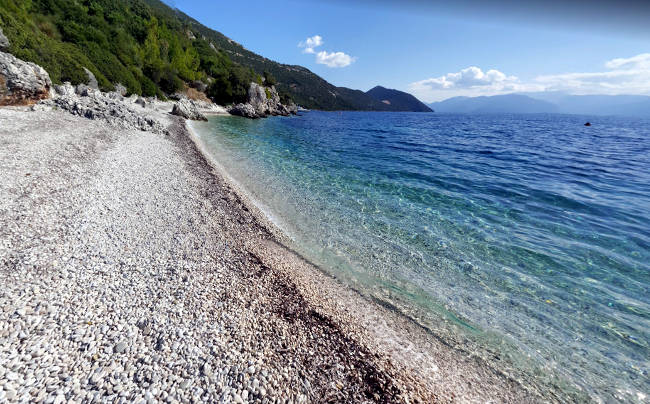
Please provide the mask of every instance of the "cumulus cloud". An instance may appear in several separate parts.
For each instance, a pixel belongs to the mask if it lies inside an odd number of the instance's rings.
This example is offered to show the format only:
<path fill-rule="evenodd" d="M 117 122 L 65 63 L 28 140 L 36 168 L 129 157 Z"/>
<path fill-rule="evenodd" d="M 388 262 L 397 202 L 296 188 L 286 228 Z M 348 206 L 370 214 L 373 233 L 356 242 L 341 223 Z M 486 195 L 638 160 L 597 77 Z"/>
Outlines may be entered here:
<path fill-rule="evenodd" d="M 319 35 L 315 35 L 311 37 L 310 37 L 305 40 L 300 42 L 297 47 L 303 48 L 303 53 L 314 54 L 315 52 L 315 48 L 320 46 L 324 43 L 322 37 Z"/>
<path fill-rule="evenodd" d="M 316 48 L 324 44 L 323 38 L 319 35 L 314 35 L 299 43 L 298 47 L 303 49 L 303 53 L 310 54 L 315 54 L 315 59 L 316 63 L 325 65 L 331 68 L 339 68 L 348 66 L 356 60 L 356 58 L 346 54 L 343 52 L 332 52 L 322 51 L 316 52 L 315 48 Z"/>
<path fill-rule="evenodd" d="M 472 66 L 455 73 L 449 73 L 443 76 L 428 79 L 413 83 L 412 86 L 417 87 L 428 87 L 432 89 L 472 88 L 475 87 L 503 87 L 518 81 L 517 77 L 513 76 L 509 76 L 495 69 L 489 70 L 485 73 L 478 67 Z"/>
<path fill-rule="evenodd" d="M 613 59 L 605 63 L 605 67 L 608 69 L 650 69 L 650 53 L 644 53 L 628 58 L 619 58 Z"/>
<path fill-rule="evenodd" d="M 624 94 L 650 94 L 650 52 L 627 58 L 618 58 L 607 61 L 604 65 L 606 71 L 583 73 L 579 72 L 552 75 L 543 75 L 538 77 L 534 80 L 549 91 L 564 91 L 576 94 L 605 94 L 609 95 Z"/>
<path fill-rule="evenodd" d="M 347 66 L 354 62 L 355 58 L 342 52 L 335 52 L 329 53 L 325 51 L 321 51 L 316 54 L 316 63 L 323 64 L 329 67 L 334 68 L 346 67 Z"/>
<path fill-rule="evenodd" d="M 527 91 L 535 91 L 540 89 L 538 85 L 533 85 L 522 83 L 519 78 L 513 75 L 508 75 L 496 69 L 491 69 L 484 72 L 482 69 L 476 66 L 471 66 L 456 72 L 448 73 L 442 76 L 427 79 L 409 84 L 409 89 L 417 96 L 427 100 L 437 100 L 459 95 L 473 96 L 486 95 L 492 95 L 512 92 Z"/>
<path fill-rule="evenodd" d="M 553 91 L 562 91 L 571 94 L 581 95 L 586 94 L 603 94 L 608 95 L 627 94 L 650 95 L 650 53 L 644 53 L 632 57 L 612 59 L 604 63 L 604 70 L 593 72 L 574 72 L 550 75 L 541 75 L 524 83 L 515 75 L 508 75 L 496 69 L 484 71 L 478 67 L 472 66 L 456 72 L 411 83 L 409 88 L 416 96 L 428 101 L 440 100 L 458 95 L 469 96 L 494 95 L 518 92 Z"/>

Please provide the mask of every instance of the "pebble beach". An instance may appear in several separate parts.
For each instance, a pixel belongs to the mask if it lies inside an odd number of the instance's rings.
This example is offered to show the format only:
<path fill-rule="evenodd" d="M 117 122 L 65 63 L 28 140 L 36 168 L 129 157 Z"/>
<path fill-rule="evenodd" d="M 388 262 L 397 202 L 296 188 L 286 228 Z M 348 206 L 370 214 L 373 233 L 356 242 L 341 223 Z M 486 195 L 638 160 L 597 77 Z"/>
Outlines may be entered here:
<path fill-rule="evenodd" d="M 283 244 L 283 237 L 228 179 L 218 163 L 209 161 L 202 153 L 184 119 L 167 114 L 162 107 L 147 112 L 166 130 L 151 131 L 131 130 L 54 109 L 0 108 L 0 333 L 0 402 L 255 402 L 259 403 L 318 402 L 524 402 L 555 401 L 469 353 L 460 351 L 435 338 L 417 324 L 337 283 Z"/>

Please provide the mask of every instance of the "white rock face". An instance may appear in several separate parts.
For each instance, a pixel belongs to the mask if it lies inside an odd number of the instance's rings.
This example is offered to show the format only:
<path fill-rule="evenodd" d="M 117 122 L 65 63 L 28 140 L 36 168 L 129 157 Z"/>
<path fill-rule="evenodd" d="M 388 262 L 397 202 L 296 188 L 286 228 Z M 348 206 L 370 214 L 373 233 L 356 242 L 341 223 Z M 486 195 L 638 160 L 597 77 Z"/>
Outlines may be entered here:
<path fill-rule="evenodd" d="M 8 39 L 4 34 L 2 29 L 0 26 L 0 50 L 4 50 L 8 48 L 10 44 L 9 40 Z"/>
<path fill-rule="evenodd" d="M 74 86 L 69 82 L 66 82 L 61 85 L 56 85 L 54 86 L 55 92 L 57 96 L 74 96 L 76 91 Z"/>
<path fill-rule="evenodd" d="M 118 92 L 104 93 L 80 83 L 76 88 L 67 82 L 62 85 L 55 86 L 56 97 L 42 102 L 34 107 L 56 107 L 72 114 L 95 120 L 102 120 L 116 127 L 161 133 L 165 132 L 163 125 L 149 113 L 131 103 L 132 99 L 124 99 Z"/>
<path fill-rule="evenodd" d="M 234 115 L 244 116 L 250 118 L 260 118 L 272 115 L 282 115 L 286 116 L 292 113 L 296 113 L 295 108 L 288 107 L 281 104 L 279 96 L 274 86 L 270 87 L 264 87 L 252 82 L 249 88 L 248 95 L 248 102 L 244 103 L 238 104 L 230 108 L 229 112 Z"/>
<path fill-rule="evenodd" d="M 52 84 L 48 73 L 41 67 L 33 63 L 23 61 L 8 53 L 0 52 L 0 106 L 17 105 L 29 105 L 50 97 L 50 91 Z"/>
<path fill-rule="evenodd" d="M 88 69 L 84 67 L 84 71 L 85 71 L 88 77 L 88 81 L 87 83 L 88 87 L 89 87 L 93 89 L 99 89 L 98 83 L 96 78 L 94 74 Z"/>
<path fill-rule="evenodd" d="M 174 104 L 171 114 L 183 117 L 184 118 L 192 120 L 196 120 L 207 121 L 207 118 L 200 112 L 199 108 L 193 101 L 186 99 L 182 99 Z"/>

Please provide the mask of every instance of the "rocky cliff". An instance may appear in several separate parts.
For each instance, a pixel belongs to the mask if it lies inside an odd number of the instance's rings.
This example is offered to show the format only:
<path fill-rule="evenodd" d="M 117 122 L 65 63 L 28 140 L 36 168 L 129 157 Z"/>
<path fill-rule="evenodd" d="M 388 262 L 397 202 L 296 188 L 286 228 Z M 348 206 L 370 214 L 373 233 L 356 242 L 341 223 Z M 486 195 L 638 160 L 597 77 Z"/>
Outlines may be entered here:
<path fill-rule="evenodd" d="M 259 118 L 278 115 L 286 116 L 297 113 L 297 107 L 295 104 L 285 105 L 280 102 L 280 98 L 275 86 L 267 87 L 262 86 L 256 83 L 251 83 L 248 92 L 248 99 L 246 103 L 241 103 L 233 106 L 228 110 L 229 114 L 243 116 L 249 118 Z"/>
<path fill-rule="evenodd" d="M 50 91 L 52 83 L 48 74 L 43 68 L 33 63 L 26 62 L 19 59 L 8 53 L 0 52 L 0 106 L 19 105 L 30 105 L 42 100 L 50 97 Z M 3 40 L 0 30 L 0 47 Z"/>

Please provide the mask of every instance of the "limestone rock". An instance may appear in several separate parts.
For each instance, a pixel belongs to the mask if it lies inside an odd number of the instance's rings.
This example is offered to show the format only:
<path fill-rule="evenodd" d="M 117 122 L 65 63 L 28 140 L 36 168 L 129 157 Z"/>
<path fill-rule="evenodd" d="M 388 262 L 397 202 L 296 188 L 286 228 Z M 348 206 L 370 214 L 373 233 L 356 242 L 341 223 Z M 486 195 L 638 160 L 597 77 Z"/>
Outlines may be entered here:
<path fill-rule="evenodd" d="M 10 43 L 8 39 L 4 34 L 2 29 L 0 26 L 0 50 L 5 50 L 9 47 Z"/>
<path fill-rule="evenodd" d="M 228 112 L 232 114 L 252 118 L 259 118 L 266 117 L 270 115 L 281 115 L 286 116 L 292 113 L 297 113 L 297 107 L 288 107 L 281 104 L 279 95 L 274 86 L 269 87 L 265 87 L 253 82 L 249 87 L 247 103 L 238 104 L 230 108 Z"/>
<path fill-rule="evenodd" d="M 259 118 L 255 109 L 251 104 L 245 103 L 241 103 L 235 105 L 228 110 L 229 113 L 233 115 L 241 116 L 249 118 Z"/>
<path fill-rule="evenodd" d="M 125 99 L 116 93 L 103 93 L 98 90 L 94 90 L 84 85 L 77 86 L 77 92 L 70 92 L 71 86 L 68 82 L 61 86 L 57 86 L 57 97 L 50 100 L 41 101 L 41 105 L 52 107 L 67 111 L 72 114 L 95 120 L 103 120 L 116 127 L 161 133 L 165 132 L 164 126 L 152 116 L 141 109 L 134 108 L 130 102 L 125 102 Z"/>
<path fill-rule="evenodd" d="M 174 115 L 180 116 L 186 119 L 195 120 L 207 121 L 207 118 L 200 112 L 199 108 L 195 103 L 190 100 L 186 99 L 182 99 L 174 104 L 171 114 Z"/>
<path fill-rule="evenodd" d="M 120 83 L 116 83 L 114 87 L 115 87 L 115 92 L 116 92 L 122 96 L 124 96 L 126 95 L 128 91 L 126 87 Z"/>
<path fill-rule="evenodd" d="M 56 96 L 73 96 L 76 92 L 75 87 L 69 82 L 64 82 L 63 84 L 54 86 Z"/>
<path fill-rule="evenodd" d="M 87 85 L 83 84 L 79 84 L 76 88 L 76 94 L 83 97 L 88 97 L 95 96 L 99 95 L 100 91 Z"/>
<path fill-rule="evenodd" d="M 84 67 L 84 71 L 85 71 L 88 77 L 88 80 L 87 85 L 92 89 L 99 89 L 98 83 L 96 78 L 94 74 L 91 71 Z"/>
<path fill-rule="evenodd" d="M 31 105 L 41 100 L 49 98 L 52 85 L 49 75 L 43 68 L 33 63 L 23 61 L 8 53 L 0 52 L 0 106 L 15 105 Z"/>

